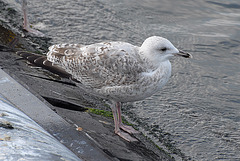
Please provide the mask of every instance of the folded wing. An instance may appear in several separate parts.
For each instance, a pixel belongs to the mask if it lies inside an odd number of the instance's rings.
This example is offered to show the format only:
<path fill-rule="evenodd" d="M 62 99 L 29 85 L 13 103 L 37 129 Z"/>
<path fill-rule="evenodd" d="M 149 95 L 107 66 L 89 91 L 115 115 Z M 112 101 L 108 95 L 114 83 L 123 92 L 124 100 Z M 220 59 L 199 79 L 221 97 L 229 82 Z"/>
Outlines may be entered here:
<path fill-rule="evenodd" d="M 64 44 L 54 45 L 49 48 L 49 52 L 47 54 L 47 59 L 54 64 L 58 65 L 68 73 L 72 75 L 73 78 L 81 82 L 85 86 L 89 88 L 98 88 L 116 86 L 130 85 L 135 82 L 139 79 L 139 74 L 147 70 L 138 62 L 141 62 L 139 57 L 137 53 L 137 48 L 127 43 L 123 44 L 119 42 L 115 42 L 113 43 L 100 43 L 87 46 L 76 44 Z"/>

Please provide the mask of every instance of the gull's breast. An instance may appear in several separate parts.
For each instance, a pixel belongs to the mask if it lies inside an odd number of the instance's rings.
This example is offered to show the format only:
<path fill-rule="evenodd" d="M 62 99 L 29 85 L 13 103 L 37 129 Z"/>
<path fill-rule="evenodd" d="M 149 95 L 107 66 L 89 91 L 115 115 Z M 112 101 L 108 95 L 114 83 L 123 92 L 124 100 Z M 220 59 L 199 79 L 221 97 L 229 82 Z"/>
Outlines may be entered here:
<path fill-rule="evenodd" d="M 171 65 L 169 61 L 162 63 L 160 67 L 154 71 L 141 73 L 139 77 L 138 81 L 128 85 L 111 86 L 107 86 L 97 90 L 96 92 L 103 96 L 118 102 L 130 102 L 142 100 L 153 95 L 155 93 L 165 85 L 169 79 L 171 75 Z"/>

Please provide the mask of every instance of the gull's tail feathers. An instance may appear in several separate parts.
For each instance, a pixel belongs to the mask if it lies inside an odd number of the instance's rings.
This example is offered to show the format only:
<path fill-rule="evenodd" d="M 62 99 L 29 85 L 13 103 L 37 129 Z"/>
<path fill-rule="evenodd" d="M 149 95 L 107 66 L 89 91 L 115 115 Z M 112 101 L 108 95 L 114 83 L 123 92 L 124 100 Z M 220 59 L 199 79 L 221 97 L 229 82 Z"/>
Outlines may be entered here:
<path fill-rule="evenodd" d="M 41 67 L 47 70 L 49 70 L 49 71 L 58 75 L 61 77 L 66 78 L 70 78 L 71 76 L 70 74 L 65 71 L 65 70 L 60 67 L 49 61 L 45 55 L 41 55 L 30 52 L 24 51 L 17 51 L 16 54 L 25 59 L 31 63 L 32 64 L 36 66 Z"/>

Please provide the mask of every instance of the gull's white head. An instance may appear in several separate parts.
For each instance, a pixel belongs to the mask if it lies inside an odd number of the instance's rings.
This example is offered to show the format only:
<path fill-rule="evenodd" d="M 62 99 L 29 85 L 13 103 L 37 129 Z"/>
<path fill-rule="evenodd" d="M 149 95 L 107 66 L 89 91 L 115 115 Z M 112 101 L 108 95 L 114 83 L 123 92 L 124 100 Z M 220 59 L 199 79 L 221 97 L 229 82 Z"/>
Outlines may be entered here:
<path fill-rule="evenodd" d="M 170 57 L 175 56 L 181 56 L 186 58 L 190 58 L 191 56 L 190 54 L 179 50 L 168 40 L 162 37 L 155 36 L 151 36 L 153 37 L 150 37 L 145 40 L 140 48 L 140 52 L 147 58 L 151 61 L 156 65 L 157 65 L 162 62 L 167 61 L 168 61 Z"/>

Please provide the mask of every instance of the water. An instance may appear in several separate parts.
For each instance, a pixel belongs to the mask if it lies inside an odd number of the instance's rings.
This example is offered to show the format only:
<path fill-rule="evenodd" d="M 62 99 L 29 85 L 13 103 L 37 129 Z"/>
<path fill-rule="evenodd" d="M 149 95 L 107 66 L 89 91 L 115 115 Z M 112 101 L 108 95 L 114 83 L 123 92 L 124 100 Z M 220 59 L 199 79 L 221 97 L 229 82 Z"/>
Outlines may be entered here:
<path fill-rule="evenodd" d="M 153 96 L 145 100 L 126 105 L 124 111 L 127 117 L 140 127 L 141 131 L 154 140 L 154 142 L 167 151 L 178 160 L 184 160 L 188 159 L 197 160 L 240 160 L 240 68 L 239 64 L 240 60 L 240 7 L 239 0 L 231 0 L 227 1 L 221 0 L 210 1 L 184 0 L 179 1 L 169 0 L 135 0 L 131 1 L 121 0 L 104 0 L 94 1 L 82 0 L 72 1 L 56 0 L 46 1 L 31 0 L 29 3 L 30 22 L 38 25 L 43 33 L 52 38 L 52 43 L 64 43 L 62 42 L 88 44 L 108 40 L 117 40 L 129 42 L 139 46 L 148 37 L 154 35 L 162 36 L 167 38 L 178 48 L 192 53 L 194 58 L 190 60 L 177 58 L 172 60 L 173 67 L 173 71 L 171 79 L 163 89 Z M 8 0 L 4 0 L 20 11 L 20 5 L 14 1 Z"/>

